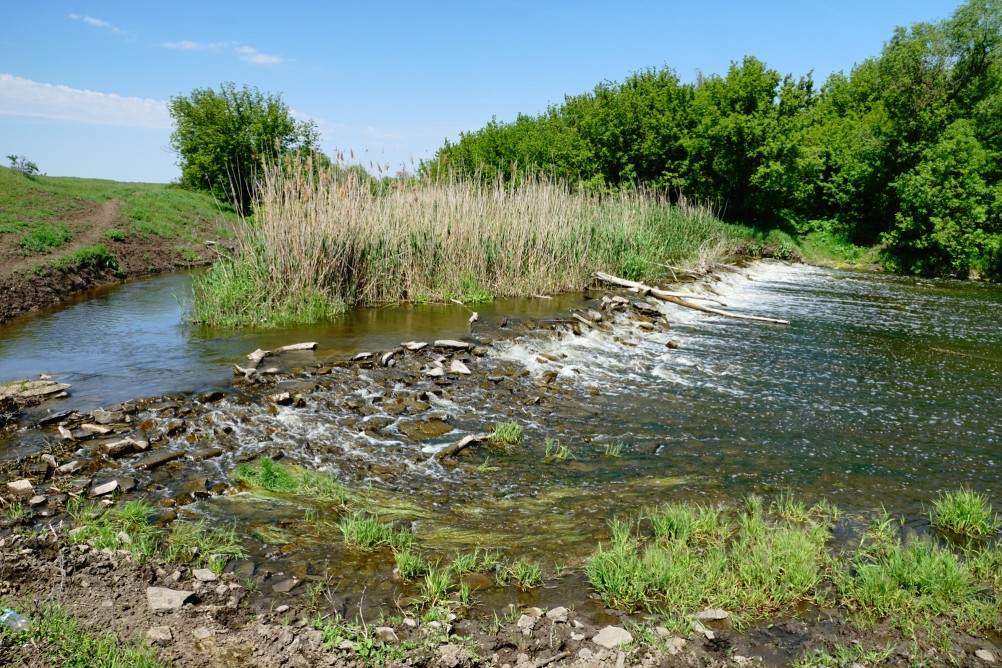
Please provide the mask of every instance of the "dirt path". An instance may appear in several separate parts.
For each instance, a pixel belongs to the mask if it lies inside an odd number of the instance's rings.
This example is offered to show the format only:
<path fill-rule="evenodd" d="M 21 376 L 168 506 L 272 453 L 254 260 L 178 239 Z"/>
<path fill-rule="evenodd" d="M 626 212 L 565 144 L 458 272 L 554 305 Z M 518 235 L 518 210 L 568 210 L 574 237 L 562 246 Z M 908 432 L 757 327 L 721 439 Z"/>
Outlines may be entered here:
<path fill-rule="evenodd" d="M 106 231 L 113 229 L 126 230 L 129 222 L 124 212 L 124 203 L 118 199 L 96 202 L 78 200 L 78 206 L 55 222 L 65 223 L 74 237 L 58 251 L 45 254 L 26 255 L 17 243 L 19 236 L 14 234 L 0 235 L 0 323 L 31 312 L 57 304 L 69 296 L 131 278 L 183 269 L 206 264 L 215 257 L 202 242 L 212 238 L 213 226 L 209 221 L 197 220 L 196 237 L 199 241 L 191 242 L 148 235 L 130 235 L 121 240 L 109 238 Z M 105 267 L 83 267 L 55 268 L 52 263 L 65 255 L 102 243 L 116 259 L 120 271 Z"/>

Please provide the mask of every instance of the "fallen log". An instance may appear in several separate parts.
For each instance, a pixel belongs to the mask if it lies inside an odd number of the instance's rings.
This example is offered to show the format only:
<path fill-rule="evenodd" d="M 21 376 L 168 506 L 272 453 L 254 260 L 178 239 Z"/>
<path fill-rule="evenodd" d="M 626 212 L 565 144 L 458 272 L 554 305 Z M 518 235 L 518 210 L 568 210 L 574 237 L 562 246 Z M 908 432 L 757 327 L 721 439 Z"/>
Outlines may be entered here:
<path fill-rule="evenodd" d="M 437 452 L 434 458 L 439 459 L 446 457 L 450 457 L 454 456 L 474 442 L 479 442 L 486 439 L 485 434 L 468 434 L 459 441 L 449 445 Z"/>
<path fill-rule="evenodd" d="M 641 283 L 617 277 L 601 272 L 596 272 L 595 276 L 600 280 L 623 287 L 635 289 L 649 294 L 657 298 L 680 306 L 707 313 L 734 318 L 788 325 L 789 321 L 780 319 L 740 314 L 695 304 L 677 296 L 673 293 L 648 286 Z"/>

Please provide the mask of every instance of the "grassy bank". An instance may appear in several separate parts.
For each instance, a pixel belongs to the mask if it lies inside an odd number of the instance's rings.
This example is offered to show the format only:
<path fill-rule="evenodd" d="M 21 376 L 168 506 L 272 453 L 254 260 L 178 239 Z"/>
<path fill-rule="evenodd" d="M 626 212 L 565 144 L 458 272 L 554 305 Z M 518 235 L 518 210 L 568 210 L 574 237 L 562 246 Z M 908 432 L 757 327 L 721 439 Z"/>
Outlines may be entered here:
<path fill-rule="evenodd" d="M 78 258 L 72 254 L 80 249 L 131 241 L 168 240 L 179 254 L 194 253 L 191 248 L 204 244 L 206 226 L 213 230 L 215 238 L 230 236 L 229 229 L 236 219 L 234 214 L 207 195 L 174 188 L 164 184 L 130 183 L 96 179 L 38 176 L 28 177 L 8 168 L 0 168 L 0 244 L 11 251 L 11 255 L 39 265 L 48 263 L 63 268 Z"/>
<path fill-rule="evenodd" d="M 419 180 L 377 190 L 370 179 L 354 170 L 318 167 L 307 161 L 265 170 L 254 221 L 240 227 L 238 261 L 219 264 L 195 288 L 194 318 L 211 324 L 276 326 L 329 318 L 349 306 L 390 302 L 459 299 L 466 302 L 580 289 L 597 269 L 641 280 L 669 272 L 665 264 L 691 269 L 728 255 L 750 232 L 720 223 L 707 208 L 671 205 L 643 193 L 598 194 L 571 190 L 559 183 L 532 178 L 517 187 L 465 178 Z"/>

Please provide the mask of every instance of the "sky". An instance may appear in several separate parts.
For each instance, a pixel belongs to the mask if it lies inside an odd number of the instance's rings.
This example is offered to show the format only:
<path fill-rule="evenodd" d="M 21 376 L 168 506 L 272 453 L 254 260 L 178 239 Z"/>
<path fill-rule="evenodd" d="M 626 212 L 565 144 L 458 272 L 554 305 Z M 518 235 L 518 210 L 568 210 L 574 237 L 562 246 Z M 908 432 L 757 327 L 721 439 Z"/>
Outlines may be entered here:
<path fill-rule="evenodd" d="M 725 74 L 730 63 L 752 54 L 780 73 L 800 76 L 812 71 L 816 82 L 878 54 L 897 26 L 949 18 L 960 0 L 685 0 L 595 2 L 588 0 L 548 0 L 327 2 L 189 2 L 0 0 L 0 156 L 23 155 L 50 175 L 168 183 L 180 177 L 177 155 L 170 149 L 171 120 L 165 105 L 170 98 L 230 81 L 280 95 L 296 117 L 316 121 L 326 153 L 353 150 L 359 162 L 375 174 L 377 164 L 391 174 L 430 158 L 444 142 L 491 120 L 512 121 L 518 113 L 537 114 L 568 96 L 587 92 L 603 81 L 621 81 L 633 71 L 668 66 L 685 82 L 701 74 Z"/>

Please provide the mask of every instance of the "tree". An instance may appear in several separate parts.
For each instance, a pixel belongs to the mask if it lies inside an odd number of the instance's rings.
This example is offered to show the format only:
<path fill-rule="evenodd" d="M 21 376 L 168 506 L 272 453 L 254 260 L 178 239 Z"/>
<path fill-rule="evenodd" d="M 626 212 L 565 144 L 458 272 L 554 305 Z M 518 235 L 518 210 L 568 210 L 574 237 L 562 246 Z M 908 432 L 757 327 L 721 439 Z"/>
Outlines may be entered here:
<path fill-rule="evenodd" d="M 253 201 L 257 167 L 265 160 L 275 159 L 290 152 L 312 150 L 319 141 L 319 133 L 314 122 L 295 120 L 280 95 L 261 93 L 257 88 L 245 86 L 239 90 L 232 81 L 221 85 L 218 91 L 208 88 L 194 90 L 190 95 L 171 97 L 169 111 L 175 127 L 171 137 L 171 146 L 178 155 L 182 172 L 181 184 L 189 188 L 208 191 L 222 199 L 232 201 L 239 211 L 248 213 Z"/>

